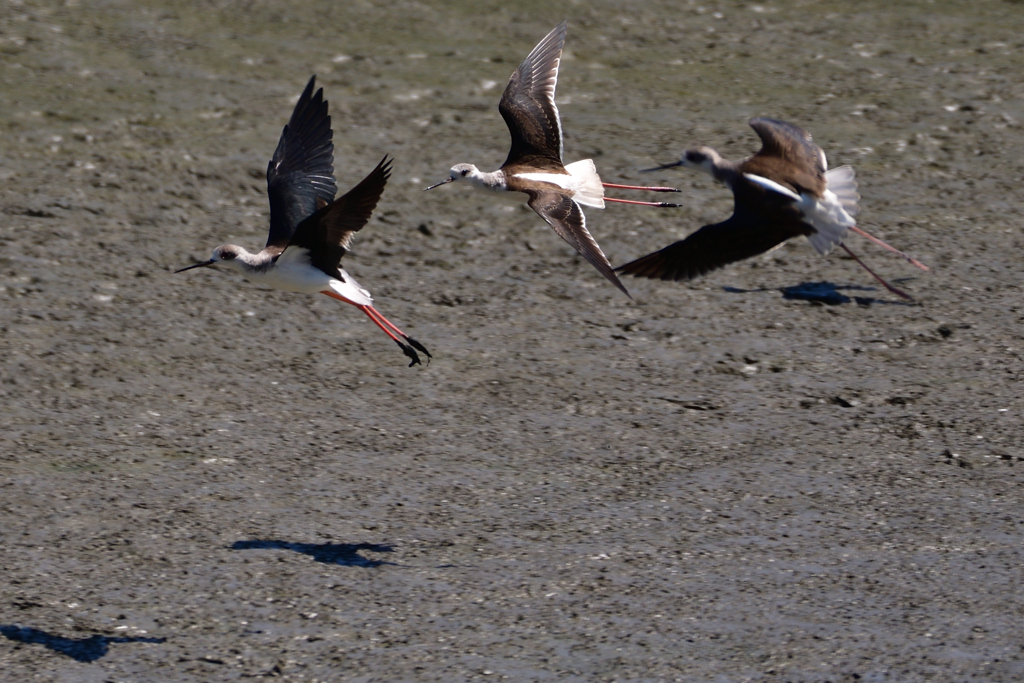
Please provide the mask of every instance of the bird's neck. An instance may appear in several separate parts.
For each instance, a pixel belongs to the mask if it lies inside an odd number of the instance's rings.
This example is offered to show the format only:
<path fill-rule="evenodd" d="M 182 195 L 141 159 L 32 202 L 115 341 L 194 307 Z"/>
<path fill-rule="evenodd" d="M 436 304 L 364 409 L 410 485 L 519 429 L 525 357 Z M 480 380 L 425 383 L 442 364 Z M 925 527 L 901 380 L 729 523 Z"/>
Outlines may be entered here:
<path fill-rule="evenodd" d="M 473 186 L 483 189 L 498 191 L 503 191 L 507 190 L 507 185 L 504 173 L 501 169 L 491 172 L 484 172 L 477 170 L 472 171 L 466 178 Z"/>
<path fill-rule="evenodd" d="M 737 164 L 725 160 L 717 157 L 710 166 L 705 169 L 714 179 L 732 188 L 741 175 Z"/>
<path fill-rule="evenodd" d="M 239 272 L 249 272 L 261 269 L 267 266 L 272 260 L 272 256 L 266 252 L 251 253 L 244 249 L 239 247 L 235 258 L 231 260 L 221 262 L 225 265 Z"/>

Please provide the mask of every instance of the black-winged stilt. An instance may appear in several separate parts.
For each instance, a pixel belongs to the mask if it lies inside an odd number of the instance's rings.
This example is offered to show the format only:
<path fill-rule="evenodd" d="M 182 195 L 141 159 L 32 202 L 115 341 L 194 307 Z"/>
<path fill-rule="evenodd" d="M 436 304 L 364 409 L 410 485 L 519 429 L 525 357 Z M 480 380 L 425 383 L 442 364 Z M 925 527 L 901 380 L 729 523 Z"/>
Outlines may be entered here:
<path fill-rule="evenodd" d="M 604 187 L 671 192 L 679 192 L 674 188 L 603 184 L 591 159 L 583 160 L 565 166 L 562 162 L 563 143 L 559 113 L 555 101 L 556 82 L 567 26 L 564 20 L 536 46 L 511 76 L 499 104 L 499 110 L 511 133 L 511 148 L 506 160 L 499 170 L 487 174 L 471 164 L 459 164 L 452 167 L 448 178 L 425 189 L 431 189 L 453 181 L 466 180 L 477 187 L 497 191 L 520 192 L 529 195 L 528 203 L 557 233 L 621 291 L 628 293 L 595 240 L 587 229 L 581 205 L 603 209 L 605 201 L 673 208 L 678 205 L 665 202 L 641 202 L 604 197 Z"/>
<path fill-rule="evenodd" d="M 337 185 L 334 177 L 331 121 L 322 88 L 313 93 L 315 75 L 304 90 L 281 137 L 267 171 L 268 191 L 270 206 L 270 229 L 266 248 L 255 254 L 239 246 L 228 244 L 217 247 L 209 260 L 175 271 L 180 272 L 200 267 L 224 265 L 242 274 L 247 280 L 285 291 L 305 293 L 320 293 L 356 306 L 398 344 L 412 365 L 420 363 L 417 350 L 431 357 L 427 349 L 399 329 L 374 308 L 370 292 L 360 286 L 339 264 L 347 252 L 354 234 L 366 224 L 378 202 L 390 173 L 390 161 L 385 157 L 369 175 L 347 193 L 336 199 Z"/>
<path fill-rule="evenodd" d="M 913 298 L 877 275 L 842 242 L 848 230 L 858 233 L 923 270 L 928 267 L 857 227 L 853 216 L 857 214 L 859 197 L 853 168 L 844 166 L 829 170 L 823 150 L 813 142 L 810 134 L 793 124 L 766 118 L 754 118 L 749 122 L 763 142 L 761 150 L 740 163 L 726 161 L 713 149 L 702 147 L 686 151 L 680 160 L 648 170 L 652 171 L 679 166 L 702 170 L 729 187 L 734 193 L 734 214 L 725 221 L 703 227 L 683 240 L 619 267 L 616 271 L 640 277 L 667 280 L 686 280 L 702 275 L 716 268 L 772 250 L 791 238 L 804 234 L 820 254 L 827 254 L 837 245 L 842 247 L 877 280 L 890 291 L 906 299 Z"/>

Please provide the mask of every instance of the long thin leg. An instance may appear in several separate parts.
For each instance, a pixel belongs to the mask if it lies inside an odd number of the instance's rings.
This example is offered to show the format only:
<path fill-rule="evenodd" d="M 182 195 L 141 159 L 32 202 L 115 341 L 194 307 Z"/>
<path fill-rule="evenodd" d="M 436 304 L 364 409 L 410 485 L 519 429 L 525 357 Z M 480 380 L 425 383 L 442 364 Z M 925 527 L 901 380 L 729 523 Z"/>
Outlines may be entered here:
<path fill-rule="evenodd" d="M 858 257 L 843 243 L 840 243 L 844 250 L 866 270 L 880 283 L 889 291 L 905 299 L 912 301 L 915 300 L 911 296 L 899 289 L 891 285 L 873 271 Z"/>
<path fill-rule="evenodd" d="M 851 230 L 889 251 L 899 256 L 913 265 L 925 271 L 929 271 L 931 269 L 922 263 L 903 252 L 889 245 L 878 238 L 855 226 L 849 226 Z"/>
<path fill-rule="evenodd" d="M 398 328 L 380 313 L 378 310 L 371 306 L 363 307 L 364 312 L 374 320 L 374 322 L 383 327 L 382 323 L 388 326 L 396 333 L 403 338 L 416 349 L 424 353 L 428 358 L 432 358 L 430 352 L 421 344 Z"/>
<path fill-rule="evenodd" d="M 379 313 L 371 306 L 361 305 L 357 305 L 369 318 L 399 345 L 403 352 L 410 360 L 409 368 L 417 364 L 422 364 L 413 347 L 402 342 L 384 323 L 390 324 L 382 315 L 378 320 Z M 401 335 L 409 342 L 413 341 L 404 335 Z"/>
<path fill-rule="evenodd" d="M 683 206 L 680 204 L 665 202 L 650 202 L 630 200 L 612 198 L 608 197 L 604 197 L 604 202 L 612 202 L 648 206 L 666 208 L 677 208 Z"/>
<path fill-rule="evenodd" d="M 361 310 L 401 348 L 403 352 L 410 360 L 410 367 L 421 362 L 416 352 L 417 349 L 424 352 L 429 358 L 433 357 L 420 343 L 406 335 L 371 306 L 356 304 L 331 291 L 322 291 L 321 293 L 333 298 L 355 306 Z M 405 339 L 408 344 L 404 343 L 399 336 Z"/>
<path fill-rule="evenodd" d="M 402 344 L 401 339 L 396 334 L 383 324 L 376 318 L 373 315 L 368 309 L 370 307 L 361 306 L 357 306 L 370 320 L 387 334 L 393 340 Z"/>
<path fill-rule="evenodd" d="M 382 323 L 403 338 L 408 336 L 401 330 L 387 319 L 376 309 L 372 306 L 366 306 L 362 308 L 366 314 L 380 324 Z"/>
<path fill-rule="evenodd" d="M 610 188 L 622 189 L 641 190 L 657 192 L 681 192 L 679 188 L 656 186 L 637 186 L 620 184 L 606 183 L 602 183 L 603 187 Z"/>

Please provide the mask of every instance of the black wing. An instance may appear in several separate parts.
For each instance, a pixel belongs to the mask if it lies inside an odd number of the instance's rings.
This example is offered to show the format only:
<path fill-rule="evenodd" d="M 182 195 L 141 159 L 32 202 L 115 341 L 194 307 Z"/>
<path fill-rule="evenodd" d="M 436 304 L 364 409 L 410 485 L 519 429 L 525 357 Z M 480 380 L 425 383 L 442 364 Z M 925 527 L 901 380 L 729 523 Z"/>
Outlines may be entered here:
<path fill-rule="evenodd" d="M 820 198 L 826 188 L 825 173 L 827 169 L 824 152 L 814 143 L 811 134 L 794 124 L 767 118 L 754 118 L 748 122 L 762 140 L 762 148 L 742 165 L 744 172 L 763 173 L 770 179 L 790 184 L 800 191 L 809 191 Z"/>
<path fill-rule="evenodd" d="M 536 46 L 511 76 L 499 104 L 499 110 L 509 129 L 511 136 L 511 149 L 504 165 L 532 160 L 554 162 L 561 168 L 562 138 L 559 114 L 554 99 L 559 65 L 568 25 L 563 21 Z"/>
<path fill-rule="evenodd" d="M 638 277 L 671 281 L 689 280 L 733 262 L 742 260 L 764 253 L 791 238 L 812 233 L 815 229 L 801 220 L 801 212 L 793 207 L 790 200 L 780 196 L 778 200 L 761 198 L 757 213 L 745 208 L 746 204 L 737 199 L 734 213 L 728 220 L 703 227 L 682 240 L 615 269 L 620 272 Z"/>
<path fill-rule="evenodd" d="M 268 191 L 271 217 L 267 246 L 286 246 L 300 222 L 317 211 L 320 205 L 333 201 L 337 188 L 333 172 L 333 136 L 327 102 L 323 98 L 322 88 L 313 93 L 315 76 L 310 79 L 282 133 L 279 143 L 267 170 Z"/>
<path fill-rule="evenodd" d="M 311 264 L 332 277 L 340 278 L 339 267 L 341 259 L 349 249 L 353 235 L 367 223 L 381 196 L 391 171 L 391 161 L 386 156 L 359 184 L 330 204 L 325 205 L 298 225 L 288 246 L 308 249 Z"/>
<path fill-rule="evenodd" d="M 596 269 L 619 289 L 629 297 L 628 292 L 614 272 L 607 258 L 586 227 L 584 214 L 579 205 L 567 195 L 555 192 L 539 192 L 531 191 L 528 203 L 555 231 L 558 235 L 575 249 Z"/>

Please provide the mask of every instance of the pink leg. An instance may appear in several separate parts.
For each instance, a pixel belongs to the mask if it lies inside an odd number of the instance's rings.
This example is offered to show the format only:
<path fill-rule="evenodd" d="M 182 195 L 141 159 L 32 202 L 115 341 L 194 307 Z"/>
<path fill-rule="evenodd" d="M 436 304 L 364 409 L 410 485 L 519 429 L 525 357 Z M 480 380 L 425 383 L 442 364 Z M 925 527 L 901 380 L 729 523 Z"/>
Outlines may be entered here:
<path fill-rule="evenodd" d="M 905 299 L 912 301 L 915 300 L 911 296 L 899 289 L 891 285 L 874 272 L 843 243 L 840 243 L 844 250 L 866 270 L 880 283 L 889 291 Z"/>
<path fill-rule="evenodd" d="M 388 330 L 383 326 L 386 325 L 416 349 L 424 353 L 428 358 L 432 358 L 430 352 L 421 344 L 398 328 L 372 306 L 363 306 L 362 309 L 375 323 L 387 332 Z"/>
<path fill-rule="evenodd" d="M 604 202 L 612 202 L 637 205 L 667 208 L 677 208 L 683 205 L 666 202 L 649 202 L 629 200 L 604 197 Z"/>
<path fill-rule="evenodd" d="M 365 306 L 361 308 L 374 322 L 386 330 L 389 328 L 401 337 L 405 338 L 408 336 L 388 320 L 378 311 L 373 306 Z"/>
<path fill-rule="evenodd" d="M 636 186 L 620 184 L 606 183 L 602 183 L 603 187 L 621 189 L 644 190 L 658 192 L 682 192 L 678 188 L 654 186 Z"/>
<path fill-rule="evenodd" d="M 378 326 L 394 341 L 399 345 L 405 355 L 411 360 L 410 366 L 421 363 L 415 350 L 423 351 L 428 358 L 432 358 L 431 354 L 418 342 L 407 335 L 389 321 L 372 306 L 356 304 L 331 291 L 321 291 L 325 295 L 355 306 L 365 313 L 374 324 Z"/>
<path fill-rule="evenodd" d="M 398 337 L 373 316 L 367 309 L 371 311 L 375 309 L 371 308 L 373 307 L 356 304 L 332 291 L 322 291 L 323 294 L 336 299 L 355 306 L 361 310 L 394 341 L 401 343 Z"/>
<path fill-rule="evenodd" d="M 899 250 L 894 248 L 878 238 L 855 226 L 849 226 L 851 230 L 864 237 L 885 249 L 899 256 L 913 265 L 925 271 L 930 271 L 929 267 Z"/>

